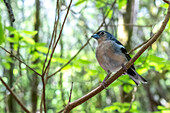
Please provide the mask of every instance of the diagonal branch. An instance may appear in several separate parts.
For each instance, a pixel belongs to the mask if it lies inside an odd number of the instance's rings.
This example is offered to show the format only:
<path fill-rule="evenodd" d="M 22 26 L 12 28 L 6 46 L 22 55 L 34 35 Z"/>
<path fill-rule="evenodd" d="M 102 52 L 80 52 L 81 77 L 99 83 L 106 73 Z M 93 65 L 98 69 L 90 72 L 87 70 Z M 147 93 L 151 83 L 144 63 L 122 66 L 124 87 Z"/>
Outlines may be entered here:
<path fill-rule="evenodd" d="M 37 72 L 32 68 L 24 62 L 17 57 L 7 50 L 1 46 L 0 47 L 2 49 L 13 57 L 17 59 L 18 61 L 26 65 L 26 67 L 27 67 L 31 70 L 36 74 L 41 77 L 41 76 L 42 75 Z"/>
<path fill-rule="evenodd" d="M 169 6 L 167 15 L 166 16 L 160 28 L 156 34 L 144 45 L 143 46 L 138 52 L 126 65 L 127 68 L 129 68 L 139 57 L 143 52 L 157 40 L 164 30 L 169 20 L 170 16 L 170 6 Z M 98 86 L 98 87 L 87 94 L 71 103 L 70 103 L 65 107 L 64 112 L 64 113 L 68 113 L 69 112 L 74 108 L 79 105 L 85 102 L 86 101 L 99 93 L 104 89 L 102 85 Z M 119 77 L 123 74 L 125 70 L 123 70 L 122 68 L 118 71 L 111 77 L 106 81 L 108 83 L 105 86 L 107 87 Z"/>
<path fill-rule="evenodd" d="M 30 113 L 30 112 L 18 98 L 9 86 L 5 83 L 1 77 L 0 76 L 0 80 L 2 83 L 11 94 L 21 107 L 26 113 Z"/>

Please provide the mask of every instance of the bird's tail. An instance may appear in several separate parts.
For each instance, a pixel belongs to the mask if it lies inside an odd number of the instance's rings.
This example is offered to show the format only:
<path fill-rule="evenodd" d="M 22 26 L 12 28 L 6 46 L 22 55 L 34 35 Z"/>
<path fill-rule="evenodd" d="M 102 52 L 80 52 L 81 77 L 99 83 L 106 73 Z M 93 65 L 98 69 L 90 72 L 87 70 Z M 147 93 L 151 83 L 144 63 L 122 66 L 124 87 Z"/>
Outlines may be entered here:
<path fill-rule="evenodd" d="M 147 84 L 147 81 L 140 75 L 132 68 L 129 68 L 127 71 L 127 73 L 130 77 L 136 84 L 137 85 L 141 84 L 139 83 L 141 82 L 145 84 Z"/>

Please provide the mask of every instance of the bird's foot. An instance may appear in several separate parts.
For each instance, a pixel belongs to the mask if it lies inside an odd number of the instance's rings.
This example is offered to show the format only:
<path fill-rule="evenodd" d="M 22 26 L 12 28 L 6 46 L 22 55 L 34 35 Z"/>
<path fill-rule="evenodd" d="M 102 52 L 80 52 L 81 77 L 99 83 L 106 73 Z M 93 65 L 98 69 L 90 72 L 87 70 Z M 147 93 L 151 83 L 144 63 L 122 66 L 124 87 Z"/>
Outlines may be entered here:
<path fill-rule="evenodd" d="M 106 89 L 105 84 L 107 84 L 106 80 L 110 77 L 111 73 L 108 69 L 108 74 L 107 75 L 104 79 L 101 84 L 104 88 L 105 90 L 105 87 Z"/>
<path fill-rule="evenodd" d="M 106 84 L 108 83 L 104 80 L 99 84 L 102 85 L 104 89 L 106 89 L 105 84 Z"/>
<path fill-rule="evenodd" d="M 126 66 L 123 64 L 122 63 L 122 67 L 124 71 L 127 71 L 128 70 Z"/>

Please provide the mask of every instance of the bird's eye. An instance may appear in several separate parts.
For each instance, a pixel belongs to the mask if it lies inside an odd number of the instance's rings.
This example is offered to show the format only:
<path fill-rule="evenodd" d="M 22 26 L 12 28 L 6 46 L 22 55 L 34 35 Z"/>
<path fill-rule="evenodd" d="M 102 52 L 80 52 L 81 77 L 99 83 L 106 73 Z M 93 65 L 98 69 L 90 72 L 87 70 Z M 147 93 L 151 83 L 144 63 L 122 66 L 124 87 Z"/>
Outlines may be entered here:
<path fill-rule="evenodd" d="M 100 35 L 104 35 L 104 32 L 100 32 Z"/>

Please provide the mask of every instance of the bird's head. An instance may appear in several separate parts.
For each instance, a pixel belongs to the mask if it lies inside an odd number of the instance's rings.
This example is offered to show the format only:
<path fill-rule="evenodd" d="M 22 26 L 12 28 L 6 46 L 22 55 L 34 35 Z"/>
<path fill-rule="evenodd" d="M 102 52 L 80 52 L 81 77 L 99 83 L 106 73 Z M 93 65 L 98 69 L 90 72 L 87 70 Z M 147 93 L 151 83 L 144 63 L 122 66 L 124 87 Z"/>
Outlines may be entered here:
<path fill-rule="evenodd" d="M 102 30 L 98 32 L 97 33 L 92 35 L 91 37 L 96 39 L 98 42 L 99 43 L 103 41 L 110 40 L 115 37 L 112 37 L 114 36 L 109 33 L 105 31 Z"/>

